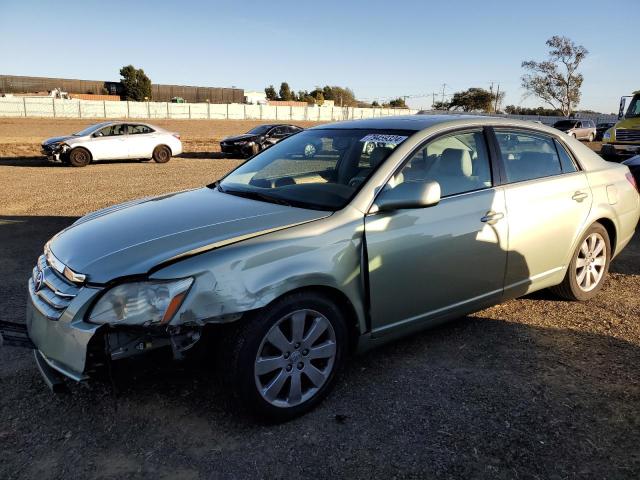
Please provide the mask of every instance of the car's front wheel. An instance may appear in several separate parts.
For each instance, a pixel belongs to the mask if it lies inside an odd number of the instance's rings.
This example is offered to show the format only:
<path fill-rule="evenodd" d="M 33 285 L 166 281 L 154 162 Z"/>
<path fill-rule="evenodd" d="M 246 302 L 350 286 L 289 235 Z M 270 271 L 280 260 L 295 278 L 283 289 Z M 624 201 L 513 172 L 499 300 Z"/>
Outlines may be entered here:
<path fill-rule="evenodd" d="M 89 151 L 82 147 L 79 147 L 72 149 L 68 156 L 68 160 L 71 165 L 75 167 L 83 167 L 87 165 L 91 162 L 91 155 Z"/>
<path fill-rule="evenodd" d="M 603 286 L 608 270 L 611 254 L 610 240 L 607 230 L 599 223 L 594 223 L 582 237 L 574 254 L 562 284 L 551 289 L 560 296 L 570 300 L 584 301 L 594 297 Z"/>
<path fill-rule="evenodd" d="M 342 312 L 335 303 L 325 296 L 312 292 L 303 292 L 284 297 L 245 319 L 233 335 L 224 359 L 223 374 L 232 387 L 236 397 L 250 413 L 274 421 L 284 421 L 309 411 L 327 394 L 335 382 L 336 374 L 345 357 L 347 341 L 347 330 Z"/>

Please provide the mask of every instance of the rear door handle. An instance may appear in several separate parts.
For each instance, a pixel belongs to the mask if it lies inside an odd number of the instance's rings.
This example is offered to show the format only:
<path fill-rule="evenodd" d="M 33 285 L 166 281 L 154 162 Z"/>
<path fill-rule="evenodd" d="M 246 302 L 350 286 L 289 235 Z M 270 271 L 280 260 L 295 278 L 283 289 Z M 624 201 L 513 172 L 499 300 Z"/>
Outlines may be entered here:
<path fill-rule="evenodd" d="M 504 217 L 504 214 L 500 212 L 489 211 L 485 216 L 480 219 L 482 223 L 487 223 L 491 225 L 495 224 L 498 221 Z"/>
<path fill-rule="evenodd" d="M 577 191 L 573 194 L 572 199 L 578 202 L 581 202 L 588 197 L 588 194 L 584 192 L 578 191 Z"/>

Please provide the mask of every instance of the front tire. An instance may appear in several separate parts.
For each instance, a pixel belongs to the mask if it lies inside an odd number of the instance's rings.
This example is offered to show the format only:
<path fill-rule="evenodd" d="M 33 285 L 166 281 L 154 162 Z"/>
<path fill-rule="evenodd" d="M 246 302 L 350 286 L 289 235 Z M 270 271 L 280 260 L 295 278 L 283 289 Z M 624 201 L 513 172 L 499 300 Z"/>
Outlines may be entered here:
<path fill-rule="evenodd" d="M 329 298 L 313 292 L 304 292 L 283 297 L 263 309 L 249 315 L 231 336 L 228 349 L 224 354 L 224 376 L 238 402 L 251 414 L 272 421 L 285 421 L 308 412 L 327 395 L 335 383 L 336 373 L 343 364 L 347 348 L 347 329 L 342 312 Z"/>
<path fill-rule="evenodd" d="M 588 138 L 588 142 L 593 142 L 594 140 L 594 135 L 595 134 L 591 133 Z"/>
<path fill-rule="evenodd" d="M 171 158 L 171 152 L 168 147 L 164 145 L 160 145 L 155 148 L 152 155 L 153 160 L 157 163 L 167 163 Z"/>
<path fill-rule="evenodd" d="M 552 287 L 551 291 L 564 298 L 574 301 L 583 301 L 591 299 L 599 292 L 603 285 L 608 271 L 611 255 L 610 239 L 607 230 L 599 223 L 594 223 L 581 238 L 563 281 L 560 285 Z"/>
<path fill-rule="evenodd" d="M 69 162 L 72 166 L 77 167 L 83 167 L 87 165 L 91 162 L 91 155 L 89 151 L 82 147 L 79 147 L 72 149 L 68 156 Z"/>

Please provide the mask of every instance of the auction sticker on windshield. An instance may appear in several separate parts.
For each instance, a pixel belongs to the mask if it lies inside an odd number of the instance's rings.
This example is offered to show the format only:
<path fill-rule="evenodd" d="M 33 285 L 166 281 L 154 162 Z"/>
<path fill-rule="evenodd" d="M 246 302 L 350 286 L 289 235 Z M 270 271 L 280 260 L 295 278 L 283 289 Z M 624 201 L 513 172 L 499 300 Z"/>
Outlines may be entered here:
<path fill-rule="evenodd" d="M 409 137 L 405 136 L 397 135 L 381 134 L 369 134 L 359 140 L 362 142 L 374 142 L 392 144 L 398 144 L 402 142 Z"/>

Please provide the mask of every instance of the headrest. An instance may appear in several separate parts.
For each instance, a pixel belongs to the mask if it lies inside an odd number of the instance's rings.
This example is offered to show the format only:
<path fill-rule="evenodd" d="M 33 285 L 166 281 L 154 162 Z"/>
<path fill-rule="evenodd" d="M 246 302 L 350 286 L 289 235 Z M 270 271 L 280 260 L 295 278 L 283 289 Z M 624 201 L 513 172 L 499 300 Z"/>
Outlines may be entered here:
<path fill-rule="evenodd" d="M 390 154 L 394 150 L 387 147 L 375 147 L 371 153 L 369 159 L 369 161 L 371 168 L 375 168 L 381 164 Z"/>
<path fill-rule="evenodd" d="M 464 176 L 468 177 L 472 176 L 472 162 L 468 151 L 463 149 L 450 148 L 446 148 L 442 153 L 439 164 L 438 171 L 444 175 L 455 176 Z"/>

